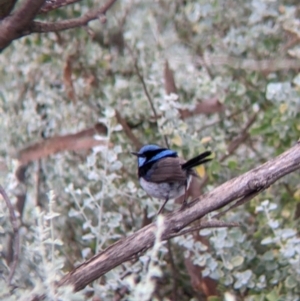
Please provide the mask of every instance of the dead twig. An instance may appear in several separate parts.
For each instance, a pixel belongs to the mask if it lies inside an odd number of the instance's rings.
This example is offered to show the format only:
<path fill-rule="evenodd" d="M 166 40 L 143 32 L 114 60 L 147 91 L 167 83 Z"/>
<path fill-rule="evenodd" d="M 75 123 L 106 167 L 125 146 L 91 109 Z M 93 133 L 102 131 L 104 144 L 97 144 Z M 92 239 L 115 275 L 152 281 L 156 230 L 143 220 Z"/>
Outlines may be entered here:
<path fill-rule="evenodd" d="M 183 235 L 188 234 L 192 232 L 201 230 L 207 228 L 214 228 L 233 227 L 239 227 L 240 225 L 239 223 L 229 222 L 224 222 L 219 220 L 213 219 L 214 220 L 201 221 L 200 225 L 198 226 L 190 227 L 181 231 L 180 232 L 173 235 L 169 238 L 172 238 Z"/>
<path fill-rule="evenodd" d="M 88 12 L 82 16 L 81 17 L 65 20 L 54 22 L 47 22 L 33 21 L 30 25 L 28 29 L 29 33 L 34 33 L 34 32 L 38 33 L 53 32 L 61 31 L 69 29 L 78 27 L 85 26 L 91 21 L 97 19 L 101 15 L 105 14 L 113 5 L 117 0 L 110 0 L 101 7 L 97 9 L 94 9 Z"/>
<path fill-rule="evenodd" d="M 128 46 L 130 45 L 126 45 L 129 50 L 134 61 L 134 65 L 136 72 L 137 75 L 139 79 L 142 84 L 144 92 L 147 98 L 153 113 L 154 117 L 157 123 L 158 117 L 158 115 L 154 106 L 154 104 L 152 99 L 148 90 L 143 76 L 138 66 L 137 58 L 134 55 L 133 50 Z M 169 148 L 169 144 L 166 136 L 164 134 L 163 137 L 167 148 Z"/>
<path fill-rule="evenodd" d="M 42 7 L 39 12 L 39 14 L 43 14 L 59 8 L 62 7 L 82 1 L 80 0 L 56 0 L 54 1 L 47 1 Z"/>
<path fill-rule="evenodd" d="M 115 114 L 117 121 L 121 124 L 124 131 L 127 136 L 128 137 L 135 147 L 137 149 L 141 148 L 142 144 L 133 133 L 131 129 L 124 118 L 123 118 L 118 110 L 115 110 Z"/>
<path fill-rule="evenodd" d="M 94 136 L 98 134 L 106 135 L 108 129 L 102 124 L 98 123 L 93 127 L 89 129 L 84 130 L 75 134 L 71 134 L 62 136 L 58 136 L 47 139 L 30 146 L 19 151 L 17 157 L 21 165 L 24 165 L 28 163 L 48 156 L 60 152 L 70 150 L 75 150 L 90 149 L 95 146 L 103 144 L 108 142 L 95 139 Z"/>
<path fill-rule="evenodd" d="M 239 200 L 234 204 L 227 209 L 221 212 L 214 216 L 214 219 L 217 219 L 224 215 L 229 211 L 235 208 L 244 204 L 252 199 L 260 193 L 260 191 L 256 191 L 258 192 L 252 192 L 249 194 L 245 196 Z"/>
<path fill-rule="evenodd" d="M 201 101 L 200 100 L 192 111 L 185 109 L 181 109 L 179 110 L 181 119 L 185 119 L 197 115 L 202 114 L 206 114 L 219 113 L 224 111 L 225 110 L 225 106 L 217 99 L 219 98 L 212 98 L 212 99 Z"/>

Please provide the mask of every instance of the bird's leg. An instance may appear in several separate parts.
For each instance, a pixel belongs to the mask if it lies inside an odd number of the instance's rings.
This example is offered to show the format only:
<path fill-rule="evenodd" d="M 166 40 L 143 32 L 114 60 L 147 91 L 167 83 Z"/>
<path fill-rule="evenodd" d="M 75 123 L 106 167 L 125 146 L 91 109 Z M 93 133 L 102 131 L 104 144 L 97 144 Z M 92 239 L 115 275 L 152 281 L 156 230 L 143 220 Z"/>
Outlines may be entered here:
<path fill-rule="evenodd" d="M 158 211 L 157 215 L 159 215 L 165 206 L 169 199 L 169 197 L 166 197 L 165 201 L 164 202 L 161 206 L 159 210 Z"/>
<path fill-rule="evenodd" d="M 187 203 L 187 181 L 185 184 L 185 188 L 184 199 L 182 203 L 182 205 L 180 209 L 181 210 L 182 210 L 186 207 Z"/>

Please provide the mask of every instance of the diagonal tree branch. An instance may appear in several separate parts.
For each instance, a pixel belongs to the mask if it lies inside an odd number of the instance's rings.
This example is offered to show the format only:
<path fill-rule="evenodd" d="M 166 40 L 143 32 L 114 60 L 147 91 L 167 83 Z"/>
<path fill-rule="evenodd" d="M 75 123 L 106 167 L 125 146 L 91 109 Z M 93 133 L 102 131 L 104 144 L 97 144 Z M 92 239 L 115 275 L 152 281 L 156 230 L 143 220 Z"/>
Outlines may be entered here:
<path fill-rule="evenodd" d="M 252 170 L 223 184 L 212 191 L 203 195 L 191 203 L 183 210 L 176 211 L 166 216 L 164 222 L 164 230 L 162 236 L 163 241 L 169 239 L 194 221 L 203 217 L 207 214 L 223 207 L 238 199 L 258 191 L 262 191 L 284 176 L 295 171 L 300 169 L 300 141 L 295 146 L 279 156 Z M 156 223 L 152 223 L 133 234 L 120 240 L 82 264 L 61 279 L 59 285 L 69 284 L 73 285 L 76 291 L 80 290 L 93 281 L 106 273 L 110 270 L 149 248 L 153 245 L 155 239 Z"/>

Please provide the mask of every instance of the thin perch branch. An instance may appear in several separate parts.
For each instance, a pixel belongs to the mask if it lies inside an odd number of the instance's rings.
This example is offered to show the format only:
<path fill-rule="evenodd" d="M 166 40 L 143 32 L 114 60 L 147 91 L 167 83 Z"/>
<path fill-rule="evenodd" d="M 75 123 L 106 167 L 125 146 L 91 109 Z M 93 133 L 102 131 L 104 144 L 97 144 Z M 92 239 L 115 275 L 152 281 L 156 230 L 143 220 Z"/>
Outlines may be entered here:
<path fill-rule="evenodd" d="M 133 57 L 134 61 L 134 65 L 136 72 L 136 73 L 142 84 L 143 88 L 154 115 L 156 121 L 156 123 L 158 119 L 158 115 L 154 106 L 153 101 L 150 95 L 145 82 L 144 79 L 144 78 L 140 71 L 138 66 L 137 59 L 134 57 L 133 52 L 129 47 L 130 46 L 127 46 L 129 49 Z M 167 148 L 169 148 L 169 144 L 166 136 L 164 134 L 163 137 Z"/>
<path fill-rule="evenodd" d="M 172 238 L 190 233 L 196 231 L 197 231 L 208 228 L 214 228 L 233 227 L 239 227 L 240 225 L 239 223 L 231 222 L 224 222 L 219 220 L 213 219 L 214 220 L 209 220 L 201 222 L 199 226 L 191 227 L 190 227 L 179 232 L 170 237 L 171 238 Z"/>

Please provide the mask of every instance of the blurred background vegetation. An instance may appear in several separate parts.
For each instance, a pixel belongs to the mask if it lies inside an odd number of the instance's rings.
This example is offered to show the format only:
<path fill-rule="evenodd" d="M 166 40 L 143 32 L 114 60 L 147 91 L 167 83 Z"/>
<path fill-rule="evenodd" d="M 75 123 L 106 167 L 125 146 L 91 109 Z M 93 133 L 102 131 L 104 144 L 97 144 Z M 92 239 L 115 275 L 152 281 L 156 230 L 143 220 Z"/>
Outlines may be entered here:
<path fill-rule="evenodd" d="M 76 294 L 67 289 L 56 291 L 54 283 L 75 266 L 120 239 L 131 234 L 153 220 L 160 202 L 147 196 L 137 182 L 136 159 L 129 154 L 148 142 L 165 146 L 165 135 L 170 146 L 187 159 L 206 149 L 214 151 L 214 161 L 199 171 L 201 180 L 198 188 L 204 192 L 271 159 L 295 144 L 300 136 L 300 3 L 295 0 L 239 0 L 160 1 L 118 0 L 107 14 L 83 27 L 60 32 L 29 35 L 14 42 L 0 54 L 0 182 L 16 205 L 22 222 L 20 229 L 21 244 L 20 257 L 12 281 L 13 289 L 6 284 L 12 252 L 11 248 L 12 230 L 7 208 L 2 199 L 0 205 L 0 288 L 0 300 L 28 300 L 35 294 L 50 300 L 141 300 L 137 290 L 149 291 L 150 300 L 240 300 L 255 301 L 300 300 L 300 240 L 299 236 L 300 198 L 299 172 L 289 175 L 246 204 L 228 212 L 223 220 L 241 222 L 241 228 L 204 230 L 199 233 L 178 237 L 164 244 L 148 271 L 151 249 L 141 256 L 119 266 Z M 38 16 L 40 20 L 55 21 L 78 17 L 105 2 L 101 1 L 82 1 Z M 149 273 L 154 277 L 154 287 L 144 281 Z M 176 204 L 169 202 L 165 212 L 177 208 Z"/>

